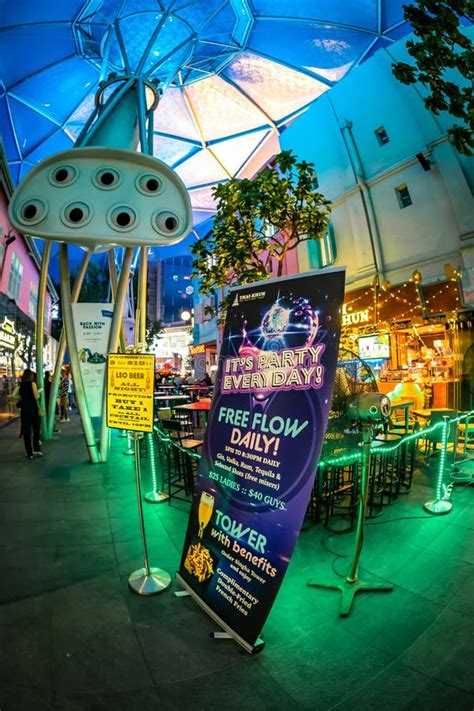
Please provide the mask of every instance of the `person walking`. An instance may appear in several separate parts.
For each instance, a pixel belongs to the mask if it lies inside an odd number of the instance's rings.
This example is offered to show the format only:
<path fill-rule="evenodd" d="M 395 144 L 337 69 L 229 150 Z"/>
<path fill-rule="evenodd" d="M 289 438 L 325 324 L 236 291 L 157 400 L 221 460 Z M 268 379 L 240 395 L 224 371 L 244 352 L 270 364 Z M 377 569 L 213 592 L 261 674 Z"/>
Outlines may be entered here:
<path fill-rule="evenodd" d="M 70 372 L 68 375 L 68 404 L 69 410 L 73 411 L 72 410 L 75 406 L 74 389 L 72 375 Z"/>
<path fill-rule="evenodd" d="M 59 386 L 59 401 L 61 418 L 60 419 L 61 422 L 65 422 L 69 421 L 69 395 L 68 397 L 69 389 L 69 379 L 67 371 L 63 369 L 62 374 Z"/>
<path fill-rule="evenodd" d="M 23 439 L 27 458 L 31 460 L 36 456 L 42 456 L 40 437 L 40 417 L 39 402 L 40 394 L 34 381 L 35 377 L 33 371 L 26 369 L 23 374 L 20 384 L 16 386 L 11 397 L 16 400 L 21 412 L 21 432 Z"/>

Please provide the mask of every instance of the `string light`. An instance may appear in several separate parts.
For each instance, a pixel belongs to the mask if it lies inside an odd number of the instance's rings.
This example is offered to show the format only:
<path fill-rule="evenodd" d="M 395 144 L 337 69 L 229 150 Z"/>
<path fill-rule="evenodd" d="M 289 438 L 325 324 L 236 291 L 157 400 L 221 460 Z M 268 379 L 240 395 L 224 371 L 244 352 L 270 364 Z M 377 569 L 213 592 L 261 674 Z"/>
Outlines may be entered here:
<path fill-rule="evenodd" d="M 411 320 L 414 315 L 423 315 L 430 316 L 441 315 L 440 307 L 435 306 L 443 294 L 451 292 L 456 302 L 454 313 L 457 318 L 460 306 L 459 287 L 459 270 L 455 270 L 452 277 L 446 282 L 440 282 L 438 290 L 427 297 L 421 294 L 421 276 L 415 272 L 412 278 L 395 288 L 381 289 L 381 293 L 372 285 L 363 292 L 345 303 L 346 311 L 350 312 L 355 304 L 362 299 L 367 299 L 370 292 L 376 293 L 378 313 L 382 308 L 395 302 L 402 307 L 406 304 L 410 306 L 399 313 L 395 316 L 396 320 L 379 320 L 377 326 L 395 328 L 400 322 Z M 414 285 L 416 296 L 416 303 L 407 298 L 407 294 L 403 295 L 403 291 L 407 289 L 410 285 Z M 347 324 L 344 328 L 357 330 L 356 324 Z M 367 311 L 374 311 L 374 305 L 367 305 Z M 439 285 L 425 285 L 430 288 Z"/>

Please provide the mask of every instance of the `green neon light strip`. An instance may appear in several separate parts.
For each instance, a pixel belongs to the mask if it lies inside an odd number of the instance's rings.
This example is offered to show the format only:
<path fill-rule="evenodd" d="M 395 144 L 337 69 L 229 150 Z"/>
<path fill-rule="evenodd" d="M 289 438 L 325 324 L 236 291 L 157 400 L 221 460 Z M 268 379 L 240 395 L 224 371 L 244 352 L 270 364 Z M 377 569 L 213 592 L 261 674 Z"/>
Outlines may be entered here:
<path fill-rule="evenodd" d="M 156 457 L 156 453 L 154 437 L 153 433 L 147 433 L 147 439 L 150 456 L 151 466 L 152 489 L 157 494 L 159 490 L 157 480 Z"/>
<path fill-rule="evenodd" d="M 474 416 L 474 410 L 471 411 L 449 420 L 445 420 L 403 437 L 395 445 L 371 448 L 371 452 L 380 455 L 390 454 L 402 446 L 407 444 L 417 439 L 423 438 L 439 429 L 442 429 L 441 443 L 442 447 L 439 461 L 436 485 L 436 499 L 440 500 L 444 497 L 443 487 L 444 469 L 446 461 L 446 455 L 449 431 L 451 425 Z M 354 452 L 349 454 L 321 460 L 318 465 L 321 468 L 332 466 L 345 465 L 361 461 L 362 456 L 362 452 Z M 155 431 L 160 440 L 167 446 L 174 447 L 191 458 L 196 460 L 200 460 L 201 455 L 197 453 L 186 450 L 159 429 L 155 427 Z"/>

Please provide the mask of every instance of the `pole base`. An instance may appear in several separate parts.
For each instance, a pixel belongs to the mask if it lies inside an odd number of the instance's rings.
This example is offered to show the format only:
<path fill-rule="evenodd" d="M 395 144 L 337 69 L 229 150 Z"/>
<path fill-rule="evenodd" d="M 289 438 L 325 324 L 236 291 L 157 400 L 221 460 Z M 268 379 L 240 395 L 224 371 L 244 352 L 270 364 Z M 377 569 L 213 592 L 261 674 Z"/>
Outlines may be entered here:
<path fill-rule="evenodd" d="M 145 496 L 145 500 L 149 503 L 162 503 L 169 499 L 169 495 L 164 492 L 158 491 L 159 492 L 153 491 L 149 491 Z"/>
<path fill-rule="evenodd" d="M 474 456 L 470 453 L 466 458 L 454 463 L 452 468 L 453 470 L 450 475 L 450 479 L 455 485 L 456 483 L 463 484 L 470 484 L 474 483 Z"/>
<path fill-rule="evenodd" d="M 343 579 L 335 579 L 331 581 L 323 581 L 319 582 L 313 581 L 308 581 L 307 585 L 313 587 L 318 587 L 322 588 L 340 590 L 342 594 L 342 598 L 340 612 L 340 616 L 345 617 L 350 614 L 355 595 L 359 592 L 391 591 L 394 587 L 387 583 L 383 583 L 376 581 L 363 581 L 357 578 L 352 583 L 345 578 Z"/>
<path fill-rule="evenodd" d="M 138 594 L 143 595 L 151 595 L 159 593 L 165 590 L 171 584 L 171 576 L 165 571 L 158 568 L 150 568 L 150 575 L 146 575 L 146 568 L 140 568 L 132 573 L 129 578 L 128 581 L 129 586 Z"/>
<path fill-rule="evenodd" d="M 452 503 L 447 500 L 432 500 L 424 503 L 424 509 L 428 512 L 434 515 L 441 515 L 446 514 L 450 512 L 452 508 Z"/>

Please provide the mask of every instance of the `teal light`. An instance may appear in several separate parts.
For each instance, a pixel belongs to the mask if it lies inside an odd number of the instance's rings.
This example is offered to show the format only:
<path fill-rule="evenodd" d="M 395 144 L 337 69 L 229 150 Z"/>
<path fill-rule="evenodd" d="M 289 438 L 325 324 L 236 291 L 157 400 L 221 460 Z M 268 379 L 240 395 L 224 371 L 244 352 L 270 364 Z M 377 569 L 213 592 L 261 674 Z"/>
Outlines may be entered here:
<path fill-rule="evenodd" d="M 434 508 L 430 506 L 431 502 L 425 503 L 425 509 L 432 513 L 446 513 L 451 509 L 452 505 L 444 499 L 446 487 L 443 482 L 448 438 L 450 426 L 474 416 L 474 409 L 450 420 L 446 420 L 420 430 L 402 438 L 394 445 L 371 448 L 371 454 L 383 455 L 392 453 L 402 446 L 418 439 L 426 438 L 426 436 L 442 428 L 441 442 L 442 446 L 438 467 L 435 493 Z M 362 457 L 362 452 L 351 452 L 345 455 L 320 460 L 318 467 L 322 469 L 331 466 L 342 466 L 361 461 Z M 200 454 L 187 451 L 156 427 L 155 432 L 165 446 L 175 447 L 193 459 L 200 460 Z"/>
<path fill-rule="evenodd" d="M 152 484 L 152 490 L 155 494 L 159 491 L 157 479 L 156 458 L 156 453 L 155 442 L 153 433 L 147 433 L 147 440 L 149 456 L 150 461 L 150 465 Z"/>
<path fill-rule="evenodd" d="M 439 461 L 438 474 L 436 486 L 436 500 L 442 499 L 445 492 L 443 492 L 443 487 L 444 469 L 446 462 L 447 443 L 449 434 L 450 423 L 447 416 L 442 424 L 441 447 L 441 451 Z"/>

